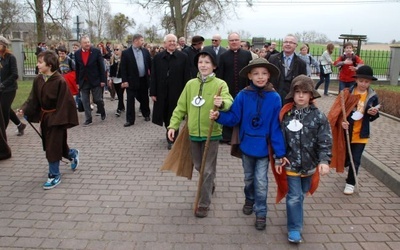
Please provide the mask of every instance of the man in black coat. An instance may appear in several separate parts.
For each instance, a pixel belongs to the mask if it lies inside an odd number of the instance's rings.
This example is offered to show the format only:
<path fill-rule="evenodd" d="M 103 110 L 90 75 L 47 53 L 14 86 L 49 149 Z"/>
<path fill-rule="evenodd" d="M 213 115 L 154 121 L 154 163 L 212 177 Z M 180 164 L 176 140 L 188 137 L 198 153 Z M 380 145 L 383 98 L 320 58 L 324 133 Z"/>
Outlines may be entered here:
<path fill-rule="evenodd" d="M 283 42 L 283 51 L 277 54 L 271 55 L 269 62 L 277 66 L 280 71 L 280 75 L 277 77 L 271 78 L 270 81 L 274 86 L 275 90 L 280 94 L 282 103 L 285 104 L 285 98 L 289 91 L 292 80 L 297 76 L 302 74 L 307 75 L 307 71 L 305 62 L 301 59 L 294 53 L 297 46 L 297 38 L 292 35 L 287 35 Z"/>
<path fill-rule="evenodd" d="M 107 81 L 106 77 L 104 61 L 100 50 L 92 46 L 88 36 L 82 36 L 80 40 L 81 48 L 75 52 L 75 60 L 76 80 L 80 90 L 81 100 L 84 108 L 86 121 L 83 124 L 83 126 L 88 126 L 92 124 L 92 119 L 90 103 L 90 92 L 93 97 L 93 101 L 97 106 L 98 111 L 101 115 L 101 120 L 105 120 L 106 116 L 103 98 L 103 88 Z"/>
<path fill-rule="evenodd" d="M 217 64 L 219 64 L 220 55 L 227 51 L 224 47 L 220 46 L 222 38 L 221 37 L 219 34 L 215 34 L 212 38 L 212 45 L 206 46 L 204 47 L 202 51 L 205 51 L 209 53 L 215 57 L 216 59 Z"/>
<path fill-rule="evenodd" d="M 241 42 L 240 35 L 234 31 L 233 33 L 229 34 L 228 39 L 229 49 L 220 56 L 220 60 L 218 65 L 218 69 L 216 73 L 217 77 L 224 80 L 228 85 L 231 96 L 235 98 L 238 93 L 244 88 L 248 85 L 248 79 L 240 76 L 239 75 L 240 70 L 246 66 L 252 60 L 252 56 L 250 52 L 246 50 L 241 49 Z M 230 143 L 231 138 L 232 134 L 232 128 L 223 126 L 223 131 L 222 135 L 223 137 L 222 142 Z"/>
<path fill-rule="evenodd" d="M 191 78 L 195 78 L 197 77 L 198 69 L 197 65 L 195 65 L 194 59 L 195 57 L 200 51 L 202 49 L 203 43 L 205 39 L 201 36 L 193 36 L 192 39 L 190 48 L 189 46 L 181 51 L 188 55 L 189 65 L 190 70 Z"/>
<path fill-rule="evenodd" d="M 149 76 L 151 65 L 151 57 L 149 51 L 143 48 L 144 40 L 143 36 L 139 34 L 135 34 L 133 37 L 132 46 L 122 52 L 120 67 L 121 67 L 122 87 L 127 89 L 127 98 L 126 121 L 124 127 L 132 126 L 135 122 L 135 96 L 140 104 L 140 110 L 145 120 L 146 121 L 150 121 L 149 94 Z"/>
<path fill-rule="evenodd" d="M 187 81 L 190 80 L 189 63 L 188 58 L 186 54 L 177 50 L 177 38 L 174 34 L 169 34 L 164 37 L 164 44 L 165 50 L 159 53 L 153 58 L 152 65 L 151 74 L 150 95 L 154 103 L 152 117 L 152 122 L 161 126 L 164 124 L 166 128 L 169 126 L 170 119 L 175 108 L 180 95 Z M 167 139 L 169 150 L 172 146 L 172 142 Z"/>

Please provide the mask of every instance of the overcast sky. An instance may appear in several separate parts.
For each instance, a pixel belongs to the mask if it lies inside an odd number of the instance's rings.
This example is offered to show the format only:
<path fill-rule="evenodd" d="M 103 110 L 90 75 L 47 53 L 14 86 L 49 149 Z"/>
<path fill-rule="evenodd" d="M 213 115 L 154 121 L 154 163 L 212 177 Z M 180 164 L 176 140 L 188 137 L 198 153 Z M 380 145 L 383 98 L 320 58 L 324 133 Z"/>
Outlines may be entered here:
<path fill-rule="evenodd" d="M 244 30 L 249 32 L 252 37 L 261 36 L 268 38 L 283 38 L 286 34 L 312 30 L 327 35 L 329 40 L 338 40 L 339 34 L 348 34 L 367 35 L 368 42 L 381 42 L 388 43 L 395 39 L 400 42 L 400 0 L 387 1 L 383 0 L 338 0 L 334 1 L 328 0 L 253 0 L 254 6 L 250 8 L 241 3 L 237 9 L 239 19 L 228 20 L 214 29 L 198 31 L 196 35 L 201 35 L 209 39 L 213 34 L 218 33 L 225 39 L 228 31 Z M 143 24 L 146 28 L 152 24 L 159 25 L 159 19 L 155 17 L 150 18 L 146 11 L 134 6 L 126 4 L 127 0 L 110 0 L 113 15 L 120 12 L 133 18 L 137 24 Z"/>

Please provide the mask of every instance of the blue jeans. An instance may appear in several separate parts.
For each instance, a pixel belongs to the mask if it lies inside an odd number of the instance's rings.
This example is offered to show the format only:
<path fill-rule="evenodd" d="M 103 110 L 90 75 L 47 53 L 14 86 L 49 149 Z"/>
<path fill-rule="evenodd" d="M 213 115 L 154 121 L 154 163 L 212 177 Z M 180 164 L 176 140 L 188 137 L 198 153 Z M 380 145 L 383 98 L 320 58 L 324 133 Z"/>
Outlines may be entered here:
<path fill-rule="evenodd" d="M 60 166 L 60 161 L 57 161 L 53 162 L 49 162 L 49 175 L 51 175 L 53 177 L 58 177 L 60 175 L 59 164 Z M 76 157 L 77 150 L 75 149 L 70 149 L 69 152 L 69 159 Z"/>
<path fill-rule="evenodd" d="M 345 88 L 349 88 L 356 84 L 356 82 L 355 81 L 351 82 L 345 82 L 339 81 L 339 92 Z"/>
<path fill-rule="evenodd" d="M 267 174 L 268 170 L 269 158 L 267 157 L 261 158 L 257 158 L 242 154 L 242 163 L 244 170 L 244 180 L 245 184 L 244 191 L 246 200 L 254 202 L 254 211 L 257 217 L 266 217 L 267 211 L 266 202 L 267 204 L 268 180 Z"/>
<path fill-rule="evenodd" d="M 329 86 L 330 82 L 330 74 L 326 74 L 320 73 L 320 79 L 316 85 L 315 87 L 316 91 L 322 83 L 325 82 L 324 87 L 324 95 L 328 95 Z M 322 70 L 321 72 L 323 72 Z M 322 69 L 322 66 L 321 67 Z"/>
<path fill-rule="evenodd" d="M 288 186 L 289 190 L 286 198 L 287 220 L 287 227 L 288 231 L 297 231 L 301 232 L 303 227 L 303 207 L 304 195 L 309 191 L 311 183 L 311 176 L 306 177 L 294 176 L 287 176 Z"/>

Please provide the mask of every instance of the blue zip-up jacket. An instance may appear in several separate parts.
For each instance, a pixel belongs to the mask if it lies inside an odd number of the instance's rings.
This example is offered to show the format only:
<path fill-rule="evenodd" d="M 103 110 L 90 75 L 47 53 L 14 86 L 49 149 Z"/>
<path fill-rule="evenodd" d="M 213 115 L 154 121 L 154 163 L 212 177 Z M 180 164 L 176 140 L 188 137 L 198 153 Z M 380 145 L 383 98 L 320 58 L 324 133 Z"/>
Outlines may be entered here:
<path fill-rule="evenodd" d="M 221 124 L 227 126 L 234 126 L 239 125 L 239 132 L 240 148 L 243 153 L 249 156 L 260 158 L 269 156 L 268 146 L 267 141 L 269 140 L 274 151 L 276 158 L 282 158 L 286 155 L 285 145 L 282 132 L 280 128 L 279 115 L 281 107 L 281 99 L 278 93 L 274 90 L 270 91 L 267 87 L 272 88 L 272 84 L 268 83 L 266 87 L 262 88 L 258 88 L 251 82 L 250 86 L 240 91 L 236 97 L 229 111 L 220 111 L 220 115 L 216 121 Z"/>

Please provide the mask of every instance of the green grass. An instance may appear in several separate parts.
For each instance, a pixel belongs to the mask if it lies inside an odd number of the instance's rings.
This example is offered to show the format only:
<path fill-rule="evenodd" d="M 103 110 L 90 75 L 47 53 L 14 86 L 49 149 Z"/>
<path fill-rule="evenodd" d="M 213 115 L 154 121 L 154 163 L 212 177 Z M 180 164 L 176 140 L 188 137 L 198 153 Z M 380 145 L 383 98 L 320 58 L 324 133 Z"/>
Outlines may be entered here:
<path fill-rule="evenodd" d="M 12 105 L 12 109 L 15 110 L 21 107 L 22 105 L 27 99 L 30 93 L 32 86 L 32 82 L 34 81 L 18 81 L 18 88 L 17 93 Z"/>

